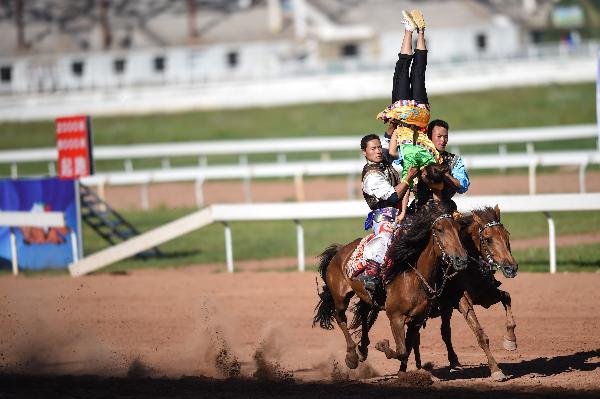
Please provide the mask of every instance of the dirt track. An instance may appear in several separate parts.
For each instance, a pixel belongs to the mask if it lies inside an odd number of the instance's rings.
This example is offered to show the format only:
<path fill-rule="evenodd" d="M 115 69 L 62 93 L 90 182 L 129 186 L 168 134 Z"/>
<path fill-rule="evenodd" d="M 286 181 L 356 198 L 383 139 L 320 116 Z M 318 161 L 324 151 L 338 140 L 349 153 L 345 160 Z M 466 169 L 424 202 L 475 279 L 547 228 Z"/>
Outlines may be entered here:
<path fill-rule="evenodd" d="M 394 374 L 398 367 L 397 361 L 387 359 L 372 347 L 377 340 L 391 337 L 386 316 L 381 314 L 372 331 L 370 358 L 349 375 L 344 363 L 345 346 L 339 329 L 328 331 L 310 327 L 316 299 L 315 273 L 276 273 L 256 272 L 229 274 L 217 272 L 211 267 L 189 267 L 163 271 L 152 270 L 136 271 L 126 275 L 102 275 L 73 279 L 67 277 L 29 278 L 0 277 L 0 324 L 2 333 L 0 348 L 0 397 L 39 397 L 57 394 L 72 397 L 179 397 L 214 396 L 238 398 L 245 397 L 305 397 L 309 395 L 348 397 L 382 396 L 443 397 L 487 396 L 492 397 L 540 397 L 552 394 L 559 396 L 598 396 L 600 387 L 600 274 L 519 274 L 515 280 L 502 279 L 504 289 L 512 293 L 519 348 L 514 353 L 502 350 L 504 311 L 499 304 L 487 311 L 477 308 L 479 318 L 490 338 L 492 350 L 501 367 L 514 378 L 503 383 L 489 381 L 484 354 L 459 314 L 455 314 L 452 324 L 455 348 L 465 368 L 464 373 L 450 373 L 446 368 L 445 348 L 439 336 L 439 319 L 430 320 L 422 335 L 422 361 L 431 363 L 433 385 L 426 387 L 416 386 L 421 375 L 414 373 L 411 386 L 399 386 L 395 379 L 375 382 L 366 379 Z M 243 379 L 223 380 L 224 376 L 237 374 L 238 366 Z M 93 377 L 67 377 L 63 375 L 89 375 Z M 332 385 L 332 380 L 343 380 L 350 380 Z M 107 376 L 121 377 L 105 382 Z M 284 382 L 291 377 L 298 383 Z M 350 383 L 362 379 L 362 385 Z M 183 375 L 197 377 L 179 379 Z"/>

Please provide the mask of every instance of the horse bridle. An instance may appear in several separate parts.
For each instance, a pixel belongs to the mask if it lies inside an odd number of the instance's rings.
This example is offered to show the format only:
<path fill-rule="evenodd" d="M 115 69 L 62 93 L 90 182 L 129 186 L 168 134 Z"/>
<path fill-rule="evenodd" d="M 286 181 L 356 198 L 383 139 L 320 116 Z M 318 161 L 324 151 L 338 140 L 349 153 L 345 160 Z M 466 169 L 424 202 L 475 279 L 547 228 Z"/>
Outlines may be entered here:
<path fill-rule="evenodd" d="M 450 214 L 443 214 L 438 217 L 432 222 L 432 227 L 431 227 L 433 238 L 434 236 L 434 241 L 438 246 L 440 250 L 442 255 L 442 259 L 445 263 L 449 264 L 452 262 L 446 252 L 441 240 L 437 235 L 434 228 L 437 222 L 443 219 L 453 219 L 452 215 Z"/>
<path fill-rule="evenodd" d="M 484 238 L 482 234 L 485 229 L 498 226 L 504 228 L 503 224 L 497 221 L 492 221 L 479 228 L 478 233 L 479 234 L 481 258 L 489 266 L 490 272 L 494 268 L 499 269 L 499 266 L 492 256 L 490 250 L 488 246 L 485 242 Z M 485 250 L 485 259 L 483 256 Z"/>
<path fill-rule="evenodd" d="M 442 257 L 442 261 L 448 265 L 444 270 L 443 280 L 439 290 L 433 288 L 428 284 L 426 280 L 418 270 L 413 266 L 409 264 L 424 286 L 428 292 L 430 299 L 435 299 L 440 297 L 446 283 L 459 272 L 455 272 L 449 275 L 448 271 L 453 262 L 447 254 L 443 245 L 440 238 L 436 234 L 434 228 L 437 222 L 443 219 L 453 219 L 453 216 L 450 214 L 442 214 L 433 221 L 431 227 L 432 234 L 434 238 L 434 242 L 437 244 L 440 249 Z"/>

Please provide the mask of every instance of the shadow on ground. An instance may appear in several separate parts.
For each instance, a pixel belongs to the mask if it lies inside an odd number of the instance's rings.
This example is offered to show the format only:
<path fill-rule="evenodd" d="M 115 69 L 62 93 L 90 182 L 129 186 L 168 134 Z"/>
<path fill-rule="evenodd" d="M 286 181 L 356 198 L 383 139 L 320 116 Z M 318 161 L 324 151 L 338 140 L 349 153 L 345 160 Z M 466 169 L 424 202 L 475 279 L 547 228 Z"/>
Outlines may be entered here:
<path fill-rule="evenodd" d="M 516 378 L 531 374 L 540 377 L 546 377 L 573 371 L 592 371 L 600 367 L 600 349 L 590 351 L 580 352 L 569 355 L 552 357 L 553 358 L 539 358 L 513 363 L 498 364 L 504 373 Z M 452 371 L 447 367 L 432 370 L 431 373 L 436 377 L 442 380 L 454 380 L 478 378 L 483 378 L 491 376 L 487 364 L 474 367 L 466 367 L 460 372 Z"/>
<path fill-rule="evenodd" d="M 400 386 L 392 381 L 377 384 L 360 382 L 331 383 L 325 382 L 306 383 L 298 382 L 266 382 L 249 379 L 228 379 L 222 380 L 204 377 L 186 377 L 178 379 L 132 377 L 124 378 L 89 376 L 29 376 L 0 374 L 1 398 L 75 397 L 80 398 L 146 398 L 150 397 L 173 398 L 208 397 L 231 398 L 292 398 L 305 399 L 309 397 L 330 398 L 363 399 L 367 397 L 385 397 L 422 399 L 426 398 L 453 399 L 486 397 L 490 399 L 523 398 L 527 399 L 556 398 L 597 398 L 600 392 L 542 388 L 489 386 L 481 384 L 463 388 L 453 387 L 446 387 L 436 384 L 426 387 L 412 387 Z"/>

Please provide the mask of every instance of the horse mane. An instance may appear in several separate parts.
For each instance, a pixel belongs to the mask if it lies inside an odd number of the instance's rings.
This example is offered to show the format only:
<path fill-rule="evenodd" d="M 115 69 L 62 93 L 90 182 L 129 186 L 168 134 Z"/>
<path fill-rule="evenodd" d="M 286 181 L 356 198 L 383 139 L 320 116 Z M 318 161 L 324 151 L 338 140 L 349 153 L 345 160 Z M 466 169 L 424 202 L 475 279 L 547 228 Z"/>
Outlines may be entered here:
<path fill-rule="evenodd" d="M 429 242 L 432 225 L 436 218 L 446 213 L 452 213 L 451 205 L 444 202 L 432 201 L 416 212 L 407 218 L 394 237 L 388 250 L 387 257 L 392 263 L 388 270 L 386 280 L 390 280 L 398 273 L 409 269 L 411 265 L 415 266 L 420 255 Z"/>
<path fill-rule="evenodd" d="M 469 228 L 473 223 L 474 219 L 473 215 L 477 215 L 481 220 L 485 224 L 493 222 L 500 222 L 493 207 L 488 206 L 480 208 L 477 208 L 466 214 L 462 214 L 458 221 L 460 225 L 460 233 L 462 242 L 469 253 L 477 253 L 477 251 L 470 233 Z"/>
<path fill-rule="evenodd" d="M 474 219 L 472 216 L 476 214 L 485 224 L 493 222 L 500 222 L 493 207 L 487 206 L 486 207 L 473 209 L 470 213 L 461 215 L 461 216 L 458 220 L 461 226 L 461 230 L 468 227 L 472 224 Z"/>

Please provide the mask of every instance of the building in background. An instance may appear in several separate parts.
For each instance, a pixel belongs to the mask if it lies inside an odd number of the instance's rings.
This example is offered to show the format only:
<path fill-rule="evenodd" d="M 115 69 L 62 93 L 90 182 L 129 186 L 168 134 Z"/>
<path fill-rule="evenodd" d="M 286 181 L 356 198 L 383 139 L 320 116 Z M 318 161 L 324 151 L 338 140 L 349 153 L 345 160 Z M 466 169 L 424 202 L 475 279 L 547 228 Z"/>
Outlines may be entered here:
<path fill-rule="evenodd" d="M 64 0 L 28 2 L 21 0 L 3 3 L 0 27 L 0 87 L 3 92 L 40 92 L 105 88 L 142 85 L 264 78 L 327 72 L 350 68 L 369 69 L 387 67 L 395 60 L 402 38 L 401 9 L 423 9 L 430 27 L 428 34 L 432 62 L 452 62 L 471 59 L 513 56 L 522 48 L 521 28 L 509 16 L 499 13 L 480 1 L 434 1 L 416 2 L 387 0 L 354 1 L 350 0 L 263 0 L 211 1 L 207 0 L 153 1 Z"/>
<path fill-rule="evenodd" d="M 594 80 L 598 47 L 595 41 L 581 41 L 578 32 L 586 33 L 584 39 L 592 37 L 584 28 L 595 24 L 595 10 L 548 0 L 213 0 L 6 0 L 0 5 L 0 120 L 52 118 L 66 113 L 105 114 L 227 107 L 266 106 L 303 102 L 340 101 L 389 96 L 389 78 L 404 36 L 401 10 L 423 9 L 429 27 L 427 35 L 429 50 L 428 88 L 432 94 L 522 85 Z M 560 32 L 553 44 L 540 43 Z"/>

